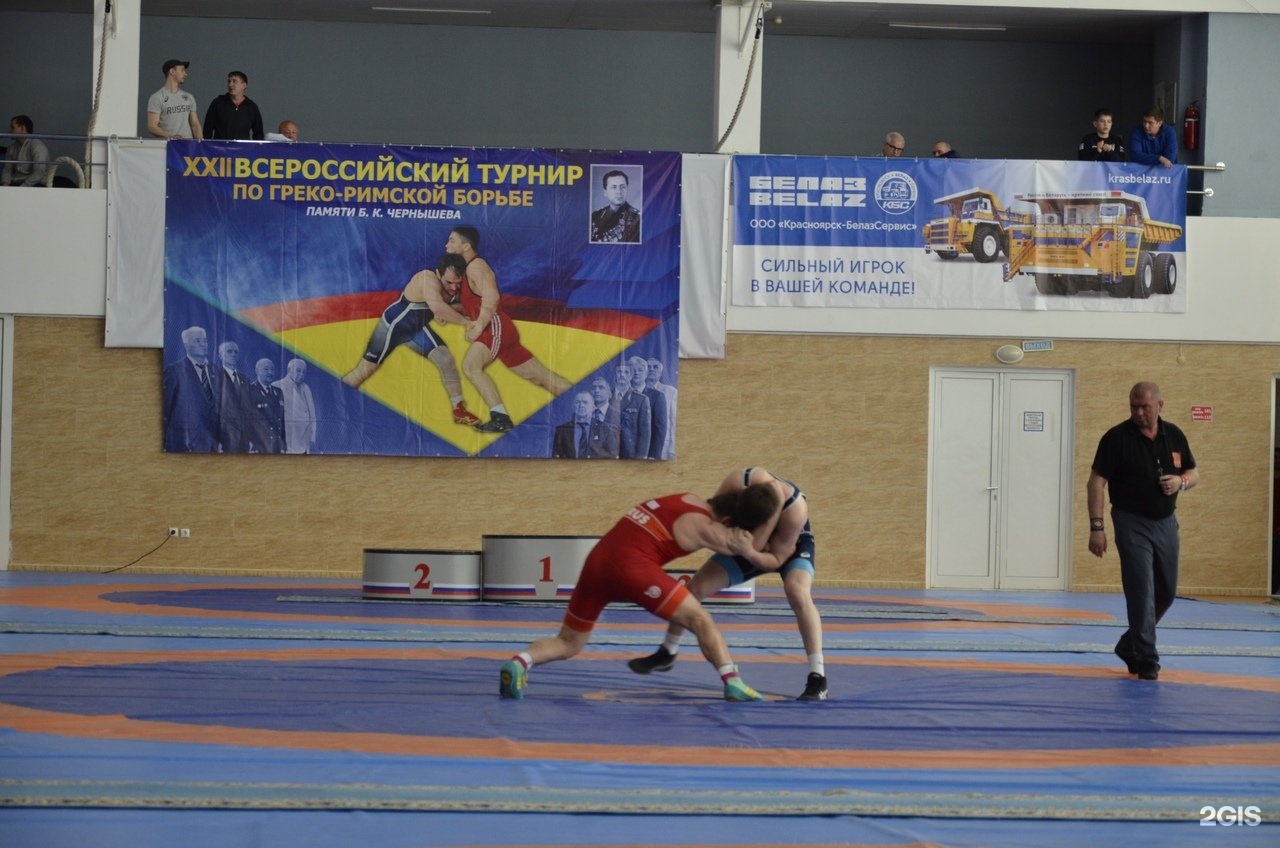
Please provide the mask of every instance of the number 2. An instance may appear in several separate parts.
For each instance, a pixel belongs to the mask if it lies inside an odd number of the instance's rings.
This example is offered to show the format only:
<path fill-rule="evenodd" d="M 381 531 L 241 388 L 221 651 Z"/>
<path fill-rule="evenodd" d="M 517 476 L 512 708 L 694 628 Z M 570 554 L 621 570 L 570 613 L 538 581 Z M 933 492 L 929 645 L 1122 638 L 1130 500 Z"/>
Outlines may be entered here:
<path fill-rule="evenodd" d="M 414 570 L 420 574 L 418 581 L 414 587 L 415 589 L 430 590 L 431 586 L 429 577 L 430 571 L 430 566 L 425 563 L 419 563 Z"/>

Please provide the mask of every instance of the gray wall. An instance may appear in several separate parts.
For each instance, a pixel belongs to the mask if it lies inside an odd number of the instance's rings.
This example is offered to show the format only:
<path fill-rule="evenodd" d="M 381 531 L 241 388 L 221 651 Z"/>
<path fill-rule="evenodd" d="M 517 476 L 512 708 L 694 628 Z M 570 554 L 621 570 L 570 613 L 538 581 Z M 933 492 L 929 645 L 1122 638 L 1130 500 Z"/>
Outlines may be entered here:
<path fill-rule="evenodd" d="M 1209 16 L 1206 80 L 1207 91 L 1202 114 L 1204 156 L 1211 162 L 1223 161 L 1228 167 L 1224 173 L 1206 175 L 1206 184 L 1215 188 L 1215 196 L 1205 201 L 1204 214 L 1241 217 L 1280 217 L 1280 60 L 1276 59 L 1280 43 L 1280 16 L 1213 14 Z"/>
<path fill-rule="evenodd" d="M 882 138 L 890 129 L 902 132 L 907 140 L 906 155 L 929 157 L 933 142 L 945 138 L 965 157 L 1001 159 L 1074 159 L 1080 138 L 1090 131 L 1093 112 L 1104 105 L 1115 112 L 1116 126 L 1126 131 L 1136 120 L 1151 95 L 1151 51 L 1144 45 L 1126 51 L 1095 44 L 1007 44 L 954 40 L 779 38 L 768 40 L 764 79 L 765 118 L 761 146 L 770 153 L 880 155 Z"/>
<path fill-rule="evenodd" d="M 224 91 L 227 70 L 241 69 L 250 76 L 250 92 L 272 127 L 285 116 L 299 120 L 305 140 L 493 146 L 710 150 L 714 142 L 714 37 L 700 34 L 338 24 L 155 17 L 142 18 L 138 128 L 144 130 L 146 98 L 161 85 L 160 64 L 170 56 L 193 61 L 189 87 L 204 110 L 212 97 Z M 1179 110 L 1204 92 L 1204 152 L 1183 161 L 1226 161 L 1228 173 L 1207 177 L 1217 196 L 1205 203 L 1204 215 L 1280 216 L 1279 85 L 1274 45 L 1280 44 L 1280 16 L 1214 14 L 1188 17 L 1157 32 L 1154 45 L 1036 44 L 905 39 L 872 40 L 770 36 L 764 48 L 762 150 L 772 153 L 876 155 L 883 133 L 894 128 L 906 134 L 909 154 L 926 155 L 934 139 L 947 138 L 963 155 L 986 158 L 1071 158 L 1096 106 L 1110 106 L 1125 132 L 1152 98 L 1157 79 L 1179 81 Z M 0 115 L 31 114 L 40 132 L 82 135 L 89 120 L 92 72 L 92 18 L 88 15 L 0 12 L 5 48 L 0 53 Z M 53 150 L 78 155 L 77 145 Z"/>
<path fill-rule="evenodd" d="M 17 113 L 32 117 L 36 133 L 82 136 L 86 134 L 92 109 L 93 15 L 48 14 L 0 12 L 0 32 L 3 36 L 3 46 L 0 50 L 0 118 L 7 133 L 9 119 Z M 48 143 L 52 157 L 66 155 L 84 160 L 84 143 L 52 142 Z"/>
<path fill-rule="evenodd" d="M 714 44 L 711 35 L 593 32 L 571 30 L 338 24 L 145 17 L 142 24 L 140 116 L 148 96 L 162 85 L 161 64 L 169 57 L 193 61 L 188 89 L 197 97 L 202 113 L 212 97 L 225 92 L 226 72 L 238 68 L 250 77 L 249 93 L 272 128 L 286 116 L 298 120 L 305 140 L 496 146 L 654 149 L 693 152 L 709 149 L 712 131 Z"/>

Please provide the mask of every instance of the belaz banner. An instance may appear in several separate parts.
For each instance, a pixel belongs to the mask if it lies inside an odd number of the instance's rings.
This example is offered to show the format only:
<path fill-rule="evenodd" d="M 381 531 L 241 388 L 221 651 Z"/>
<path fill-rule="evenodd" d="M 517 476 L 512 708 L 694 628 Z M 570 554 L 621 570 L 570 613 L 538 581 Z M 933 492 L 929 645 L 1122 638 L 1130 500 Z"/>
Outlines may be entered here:
<path fill-rule="evenodd" d="M 167 146 L 164 320 L 164 446 L 167 451 L 655 459 L 673 457 L 678 350 L 680 154 L 666 153 L 176 141 Z"/>
<path fill-rule="evenodd" d="M 946 159 L 918 160 L 769 156 L 739 156 L 734 158 L 732 303 L 746 306 L 881 307 L 1102 310 L 1132 312 L 1186 312 L 1185 250 L 1186 170 L 1117 163 L 1011 161 Z"/>

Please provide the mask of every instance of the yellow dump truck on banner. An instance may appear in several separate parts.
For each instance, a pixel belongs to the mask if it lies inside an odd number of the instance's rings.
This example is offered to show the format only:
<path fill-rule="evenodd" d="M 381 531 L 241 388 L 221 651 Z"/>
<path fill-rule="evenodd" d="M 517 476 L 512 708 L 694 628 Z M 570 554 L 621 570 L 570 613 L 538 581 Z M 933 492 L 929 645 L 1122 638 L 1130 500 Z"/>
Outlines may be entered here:
<path fill-rule="evenodd" d="M 1071 294 L 1084 291 L 1105 291 L 1111 296 L 1145 299 L 1152 294 L 1172 294 L 1177 287 L 1178 271 L 1174 253 L 1158 251 L 1159 246 L 1172 244 L 1182 236 L 1182 226 L 1151 219 L 1144 198 L 1121 191 L 1091 191 L 1068 193 L 1017 194 L 1014 199 L 1037 207 L 1034 213 L 1005 213 L 1005 245 L 1008 260 L 1004 268 L 1004 280 L 1008 282 L 1020 273 L 1032 275 L 1041 294 Z"/>

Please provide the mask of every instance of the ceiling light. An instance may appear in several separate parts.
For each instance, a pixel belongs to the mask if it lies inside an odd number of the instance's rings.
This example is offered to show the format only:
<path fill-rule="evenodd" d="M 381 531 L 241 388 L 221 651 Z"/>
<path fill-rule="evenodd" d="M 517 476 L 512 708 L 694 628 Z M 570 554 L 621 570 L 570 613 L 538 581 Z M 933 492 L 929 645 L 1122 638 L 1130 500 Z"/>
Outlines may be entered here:
<path fill-rule="evenodd" d="M 891 22 L 887 25 L 892 28 L 935 30 L 970 32 L 1006 32 L 1006 26 L 999 24 L 972 24 L 950 23 L 924 23 L 902 22 Z"/>
<path fill-rule="evenodd" d="M 409 7 L 385 6 L 371 6 L 371 10 L 377 11 L 400 12 L 430 13 L 445 14 L 477 14 L 486 15 L 491 14 L 491 10 L 467 9 L 431 8 Z"/>

